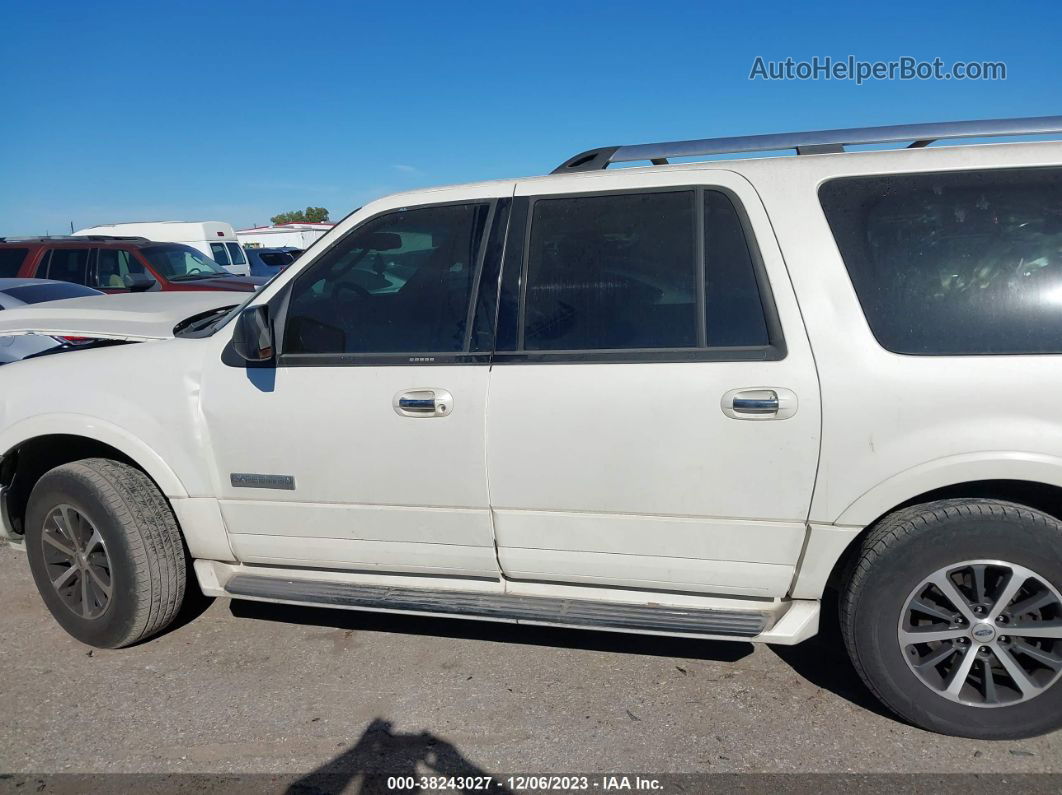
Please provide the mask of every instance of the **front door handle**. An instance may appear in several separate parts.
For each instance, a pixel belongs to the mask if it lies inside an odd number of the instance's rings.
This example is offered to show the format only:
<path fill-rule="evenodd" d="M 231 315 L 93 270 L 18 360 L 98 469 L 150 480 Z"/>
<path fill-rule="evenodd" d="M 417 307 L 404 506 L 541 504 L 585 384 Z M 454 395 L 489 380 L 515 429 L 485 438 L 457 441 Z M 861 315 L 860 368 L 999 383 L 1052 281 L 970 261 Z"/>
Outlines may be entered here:
<path fill-rule="evenodd" d="M 453 397 L 447 390 L 432 388 L 419 388 L 402 391 L 396 394 L 392 404 L 395 412 L 401 416 L 423 418 L 448 416 L 453 410 Z"/>
<path fill-rule="evenodd" d="M 797 413 L 798 403 L 796 395 L 789 388 L 763 388 L 747 388 L 731 390 L 725 393 L 721 400 L 721 408 L 724 414 L 732 419 L 751 420 L 787 419 Z"/>

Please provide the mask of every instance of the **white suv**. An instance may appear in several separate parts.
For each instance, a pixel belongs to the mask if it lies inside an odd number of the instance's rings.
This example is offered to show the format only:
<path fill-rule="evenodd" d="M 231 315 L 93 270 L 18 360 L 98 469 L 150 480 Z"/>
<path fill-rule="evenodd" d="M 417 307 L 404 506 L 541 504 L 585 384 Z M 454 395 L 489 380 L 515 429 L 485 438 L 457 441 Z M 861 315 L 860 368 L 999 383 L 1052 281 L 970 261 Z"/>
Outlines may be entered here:
<path fill-rule="evenodd" d="M 30 309 L 4 312 L 0 333 L 46 332 L 114 339 L 108 346 L 17 363 L 0 370 L 0 477 L 5 533 L 25 549 L 40 592 L 57 621 L 80 641 L 109 648 L 131 644 L 165 628 L 177 611 L 192 568 L 204 593 L 235 598 L 718 639 L 794 644 L 816 633 L 824 590 L 839 590 L 843 630 L 853 661 L 869 687 L 902 718 L 935 731 L 986 738 L 1030 736 L 1062 726 L 1062 146 L 1050 141 L 924 148 L 934 139 L 1062 132 L 1062 116 L 615 147 L 577 155 L 550 176 L 417 191 L 381 199 L 353 213 L 300 260 L 236 310 L 167 295 L 78 300 L 35 317 Z M 786 149 L 798 156 L 669 164 L 667 158 Z M 907 149 L 845 153 L 844 145 L 913 141 Z M 639 160 L 654 166 L 605 170 L 610 163 Z"/>

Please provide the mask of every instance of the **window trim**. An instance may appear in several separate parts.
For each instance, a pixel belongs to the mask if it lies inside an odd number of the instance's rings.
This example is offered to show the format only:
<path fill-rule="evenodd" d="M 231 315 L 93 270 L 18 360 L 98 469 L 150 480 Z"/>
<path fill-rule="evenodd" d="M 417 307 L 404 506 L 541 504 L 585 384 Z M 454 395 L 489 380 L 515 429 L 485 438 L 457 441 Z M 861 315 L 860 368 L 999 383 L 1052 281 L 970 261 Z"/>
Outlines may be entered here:
<path fill-rule="evenodd" d="M 611 363 L 663 363 L 761 361 L 781 361 L 787 356 L 787 349 L 780 319 L 760 249 L 744 204 L 732 189 L 712 184 L 691 184 L 543 194 L 526 197 L 522 250 L 519 254 L 518 305 L 515 317 L 506 320 L 518 323 L 515 331 L 516 351 L 498 351 L 496 341 L 492 362 L 499 364 L 529 363 L 570 364 Z M 721 193 L 727 197 L 735 209 L 751 260 L 770 342 L 763 346 L 704 346 L 676 348 L 562 350 L 554 351 L 529 351 L 524 348 L 526 289 L 534 209 L 537 202 L 554 199 L 585 198 L 619 195 L 692 192 L 694 204 L 694 252 L 698 264 L 697 271 L 698 343 L 706 336 L 706 277 L 704 211 L 704 193 L 709 190 Z M 503 261 L 503 271 L 499 284 L 504 280 L 507 261 Z M 500 325 L 495 327 L 495 342 L 500 330 Z"/>
<path fill-rule="evenodd" d="M 373 353 L 285 353 L 284 348 L 284 334 L 290 294 L 296 284 L 313 268 L 320 257 L 338 247 L 369 224 L 383 217 L 406 211 L 441 207 L 477 205 L 487 207 L 487 215 L 477 248 L 469 302 L 469 313 L 474 312 L 479 300 L 479 290 L 485 289 L 480 280 L 493 223 L 496 216 L 499 197 L 493 197 L 411 205 L 386 209 L 367 218 L 335 241 L 299 273 L 269 303 L 271 313 L 276 310 L 276 318 L 273 322 L 277 350 L 275 367 L 409 366 L 422 366 L 464 364 L 490 365 L 491 351 L 469 352 L 471 329 L 466 328 L 463 352 Z"/>

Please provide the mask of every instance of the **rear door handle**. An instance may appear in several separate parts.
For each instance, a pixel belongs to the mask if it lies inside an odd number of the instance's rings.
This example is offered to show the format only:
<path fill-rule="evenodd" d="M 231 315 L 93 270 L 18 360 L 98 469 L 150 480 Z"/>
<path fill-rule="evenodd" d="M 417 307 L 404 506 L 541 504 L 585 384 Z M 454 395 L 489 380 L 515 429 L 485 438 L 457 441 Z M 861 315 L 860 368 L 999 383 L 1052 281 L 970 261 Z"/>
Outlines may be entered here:
<path fill-rule="evenodd" d="M 798 403 L 796 395 L 790 389 L 761 387 L 730 390 L 724 394 L 721 400 L 721 408 L 724 414 L 732 419 L 751 420 L 787 419 L 797 413 Z"/>
<path fill-rule="evenodd" d="M 401 416 L 407 417 L 424 418 L 448 416 L 453 410 L 453 397 L 447 390 L 434 388 L 419 388 L 400 392 L 395 395 L 392 404 L 395 412 Z"/>

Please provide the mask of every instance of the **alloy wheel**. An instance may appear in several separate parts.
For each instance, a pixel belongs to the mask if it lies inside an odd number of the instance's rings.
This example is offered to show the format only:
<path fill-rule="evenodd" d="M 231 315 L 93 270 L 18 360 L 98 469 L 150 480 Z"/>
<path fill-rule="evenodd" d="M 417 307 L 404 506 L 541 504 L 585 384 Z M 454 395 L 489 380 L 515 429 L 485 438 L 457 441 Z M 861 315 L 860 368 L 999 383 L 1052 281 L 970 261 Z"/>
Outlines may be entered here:
<path fill-rule="evenodd" d="M 73 506 L 62 504 L 51 510 L 44 521 L 42 536 L 43 557 L 48 580 L 66 607 L 83 619 L 97 619 L 105 613 L 110 602 L 112 591 L 112 567 L 103 538 L 92 522 Z"/>
<path fill-rule="evenodd" d="M 1046 691 L 1062 675 L 1062 596 L 1044 577 L 1021 565 L 995 560 L 973 560 L 942 568 L 930 575 L 910 594 L 901 613 L 897 638 L 908 666 L 929 689 L 949 700 L 976 707 L 1002 707 L 1029 700 Z"/>

